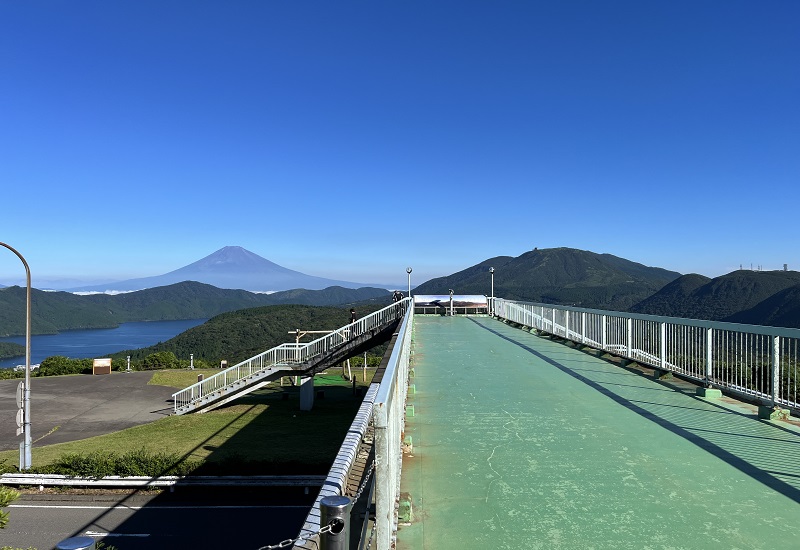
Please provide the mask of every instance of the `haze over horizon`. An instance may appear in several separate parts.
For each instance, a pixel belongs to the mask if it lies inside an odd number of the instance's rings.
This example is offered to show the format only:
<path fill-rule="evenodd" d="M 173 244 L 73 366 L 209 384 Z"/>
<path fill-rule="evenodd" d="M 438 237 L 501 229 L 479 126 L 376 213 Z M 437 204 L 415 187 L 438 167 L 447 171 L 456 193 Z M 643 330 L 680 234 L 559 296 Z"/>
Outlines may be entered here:
<path fill-rule="evenodd" d="M 100 281 L 148 277 L 181 268 L 227 245 L 238 245 L 288 269 L 330 279 L 395 284 L 406 281 L 405 266 L 413 266 L 412 284 L 450 274 L 495 256 L 518 256 L 531 249 L 565 247 L 612 254 L 644 265 L 714 277 L 750 265 L 768 270 L 800 267 L 796 213 L 800 175 L 800 72 L 796 68 L 800 3 L 653 1 L 522 3 L 461 2 L 365 4 L 346 1 L 329 4 L 200 1 L 165 4 L 148 0 L 114 2 L 0 3 L 0 101 L 5 107 L 0 120 L 0 238 L 26 256 L 35 280 L 66 278 Z M 0 250 L 0 284 L 24 278 L 18 258 Z"/>

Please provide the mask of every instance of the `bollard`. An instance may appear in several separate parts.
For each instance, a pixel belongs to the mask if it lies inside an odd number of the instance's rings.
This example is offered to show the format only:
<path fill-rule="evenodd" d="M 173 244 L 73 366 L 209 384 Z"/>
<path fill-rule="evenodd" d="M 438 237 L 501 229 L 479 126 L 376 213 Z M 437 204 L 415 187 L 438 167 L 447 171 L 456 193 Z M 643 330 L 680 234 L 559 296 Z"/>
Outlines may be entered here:
<path fill-rule="evenodd" d="M 90 537 L 80 536 L 78 537 L 73 537 L 63 540 L 56 545 L 55 550 L 95 550 L 96 548 L 95 540 Z"/>
<path fill-rule="evenodd" d="M 350 513 L 352 505 L 351 499 L 346 496 L 328 496 L 321 499 L 320 504 L 320 515 L 321 513 L 320 525 L 323 527 L 334 521 L 334 525 L 330 532 L 322 535 L 320 541 L 322 550 L 349 550 L 350 546 Z"/>

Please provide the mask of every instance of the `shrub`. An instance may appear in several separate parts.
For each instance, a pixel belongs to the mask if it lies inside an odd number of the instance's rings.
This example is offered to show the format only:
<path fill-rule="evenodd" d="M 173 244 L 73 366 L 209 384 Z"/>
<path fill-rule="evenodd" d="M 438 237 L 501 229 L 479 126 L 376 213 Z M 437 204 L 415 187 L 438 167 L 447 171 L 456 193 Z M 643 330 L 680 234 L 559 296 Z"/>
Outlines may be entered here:
<path fill-rule="evenodd" d="M 112 451 L 99 451 L 86 454 L 73 453 L 64 455 L 54 462 L 36 470 L 40 473 L 57 474 L 78 477 L 99 478 L 107 476 L 144 476 L 155 477 L 165 475 L 186 475 L 196 469 L 199 463 L 195 461 L 184 461 L 179 454 L 158 452 L 150 452 L 145 449 L 140 449 L 127 452 L 121 455 Z"/>
<path fill-rule="evenodd" d="M 43 360 L 38 371 L 38 376 L 50 376 L 72 374 L 92 374 L 92 359 L 72 359 L 62 356 L 52 356 Z"/>
<path fill-rule="evenodd" d="M 152 370 L 165 369 L 180 368 L 180 363 L 174 353 L 169 351 L 158 352 L 153 353 L 145 357 L 142 363 L 142 370 Z"/>
<path fill-rule="evenodd" d="M 0 486 L 0 509 L 7 506 L 19 497 L 19 492 L 4 486 Z M 0 529 L 5 528 L 8 522 L 8 513 L 0 510 Z"/>

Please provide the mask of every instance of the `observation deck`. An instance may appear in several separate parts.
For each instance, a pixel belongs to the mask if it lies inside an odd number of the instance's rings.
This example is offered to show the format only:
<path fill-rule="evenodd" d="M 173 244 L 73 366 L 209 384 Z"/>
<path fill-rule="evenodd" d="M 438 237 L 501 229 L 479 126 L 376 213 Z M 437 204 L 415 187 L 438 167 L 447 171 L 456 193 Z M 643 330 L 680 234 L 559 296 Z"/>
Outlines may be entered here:
<path fill-rule="evenodd" d="M 728 397 L 710 398 L 697 395 L 698 385 L 675 378 L 660 380 L 651 368 L 633 367 L 593 349 L 517 328 L 490 316 L 414 316 L 411 365 L 413 372 L 406 410 L 405 441 L 411 443 L 403 457 L 397 537 L 397 549 L 532 548 L 555 549 L 656 548 L 797 548 L 800 540 L 800 430 L 797 422 L 760 419 L 758 407 Z"/>

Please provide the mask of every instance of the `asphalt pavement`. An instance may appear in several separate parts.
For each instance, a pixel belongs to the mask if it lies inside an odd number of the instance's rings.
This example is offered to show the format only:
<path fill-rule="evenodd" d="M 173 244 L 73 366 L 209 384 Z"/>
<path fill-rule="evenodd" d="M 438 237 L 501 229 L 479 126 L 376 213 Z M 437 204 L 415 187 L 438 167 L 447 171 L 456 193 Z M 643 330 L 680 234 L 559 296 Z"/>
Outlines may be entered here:
<path fill-rule="evenodd" d="M 45 377 L 34 377 L 31 381 L 31 432 L 34 447 L 77 440 L 118 431 L 130 427 L 150 422 L 169 415 L 172 410 L 171 396 L 175 388 L 147 385 L 153 372 L 115 372 L 109 375 L 84 375 Z M 0 380 L 0 429 L 0 450 L 18 449 L 22 436 L 16 436 L 15 416 L 17 411 L 16 393 L 19 380 Z"/>

